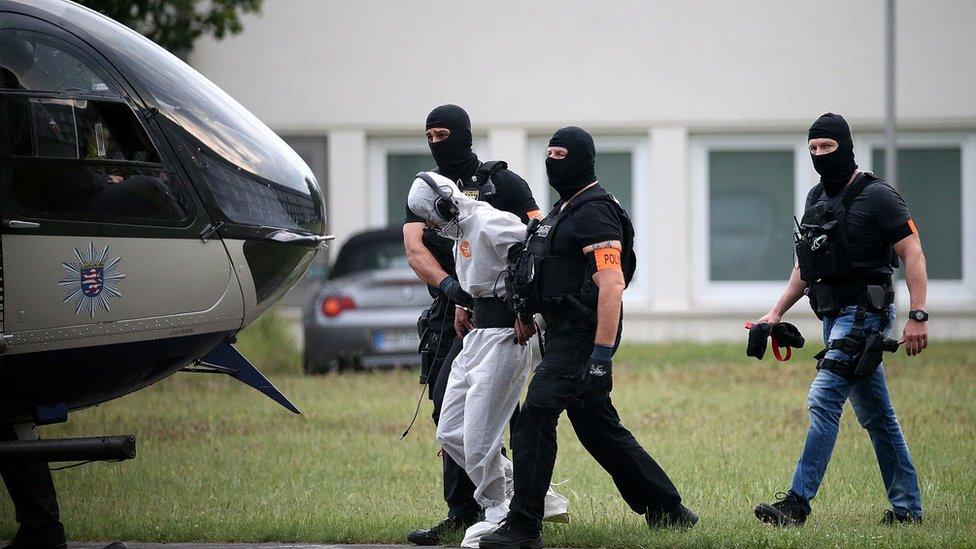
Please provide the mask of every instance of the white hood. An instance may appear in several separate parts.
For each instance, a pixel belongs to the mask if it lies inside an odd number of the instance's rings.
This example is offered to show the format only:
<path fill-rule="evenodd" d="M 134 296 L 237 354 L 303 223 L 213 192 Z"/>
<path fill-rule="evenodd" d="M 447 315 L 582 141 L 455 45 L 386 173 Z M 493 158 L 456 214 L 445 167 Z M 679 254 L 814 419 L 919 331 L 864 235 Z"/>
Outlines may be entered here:
<path fill-rule="evenodd" d="M 438 214 L 435 207 L 435 203 L 439 196 L 437 192 L 433 189 L 422 179 L 418 177 L 414 180 L 408 196 L 407 205 L 413 213 L 429 221 L 438 227 L 443 228 L 450 220 L 442 219 Z M 449 194 L 459 209 L 460 213 L 459 218 L 463 219 L 472 215 L 475 209 L 481 206 L 492 207 L 486 203 L 472 199 L 460 191 L 454 182 L 443 176 L 434 172 L 426 172 L 438 185 L 442 191 Z"/>
<path fill-rule="evenodd" d="M 462 288 L 474 297 L 478 298 L 504 295 L 504 272 L 508 263 L 508 251 L 511 246 L 524 240 L 526 227 L 516 215 L 498 210 L 487 203 L 473 199 L 462 193 L 452 181 L 436 173 L 428 172 L 441 189 L 450 196 L 459 209 L 458 222 L 462 234 L 455 245 L 455 253 L 458 277 Z M 449 225 L 451 220 L 441 219 L 434 205 L 439 195 L 423 180 L 416 177 L 409 193 L 407 203 L 412 212 L 441 228 Z"/>

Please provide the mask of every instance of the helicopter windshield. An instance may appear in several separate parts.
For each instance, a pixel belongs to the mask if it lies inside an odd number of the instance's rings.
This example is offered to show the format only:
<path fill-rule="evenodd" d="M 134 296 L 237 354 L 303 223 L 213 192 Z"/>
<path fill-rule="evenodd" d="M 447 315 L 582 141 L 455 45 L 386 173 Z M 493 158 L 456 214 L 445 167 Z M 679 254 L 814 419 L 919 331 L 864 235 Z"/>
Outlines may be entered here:
<path fill-rule="evenodd" d="M 251 225 L 285 227 L 321 232 L 324 222 L 321 195 L 313 174 L 304 161 L 276 134 L 234 99 L 198 72 L 161 47 L 131 29 L 80 6 L 65 3 L 52 10 L 64 12 L 62 16 L 102 41 L 107 48 L 105 54 L 117 59 L 124 75 L 136 84 L 141 93 L 149 93 L 158 111 L 157 120 L 171 138 L 187 169 L 195 169 L 207 187 L 204 191 L 210 195 L 227 221 Z"/>

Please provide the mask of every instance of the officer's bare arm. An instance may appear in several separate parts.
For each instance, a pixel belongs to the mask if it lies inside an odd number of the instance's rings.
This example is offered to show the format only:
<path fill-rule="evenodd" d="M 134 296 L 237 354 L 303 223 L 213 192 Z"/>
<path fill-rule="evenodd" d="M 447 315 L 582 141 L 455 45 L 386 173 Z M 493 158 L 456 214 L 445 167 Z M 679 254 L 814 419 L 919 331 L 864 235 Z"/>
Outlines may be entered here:
<path fill-rule="evenodd" d="M 404 245 L 409 265 L 421 280 L 430 285 L 436 287 L 449 275 L 441 266 L 433 255 L 423 243 L 423 231 L 425 224 L 421 222 L 412 222 L 403 224 Z"/>
<path fill-rule="evenodd" d="M 795 266 L 792 272 L 787 285 L 778 301 L 770 311 L 758 320 L 758 323 L 766 323 L 775 324 L 779 323 L 782 317 L 803 295 L 807 284 L 800 277 L 799 267 Z"/>
<path fill-rule="evenodd" d="M 893 245 L 893 249 L 902 261 L 904 265 L 907 284 L 910 296 L 910 309 L 925 309 L 927 296 L 927 275 L 926 262 L 918 234 L 911 234 Z M 906 323 L 901 340 L 905 347 L 906 354 L 913 356 L 921 353 L 923 349 L 927 348 L 927 323 L 909 319 Z"/>
<path fill-rule="evenodd" d="M 594 343 L 611 347 L 615 345 L 620 316 L 622 295 L 625 288 L 625 280 L 620 264 L 620 252 L 622 248 L 621 241 L 613 240 L 590 245 L 583 248 L 584 255 L 593 253 L 597 268 L 592 278 L 598 289 L 597 320 L 597 328 Z M 601 250 L 615 250 L 616 254 L 610 254 L 610 260 L 599 257 Z"/>

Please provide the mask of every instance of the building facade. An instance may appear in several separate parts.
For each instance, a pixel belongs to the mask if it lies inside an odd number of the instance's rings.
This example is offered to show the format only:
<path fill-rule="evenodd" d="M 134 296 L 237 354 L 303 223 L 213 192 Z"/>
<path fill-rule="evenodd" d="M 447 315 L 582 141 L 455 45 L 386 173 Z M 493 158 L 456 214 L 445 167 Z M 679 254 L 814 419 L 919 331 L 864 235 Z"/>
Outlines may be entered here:
<path fill-rule="evenodd" d="M 404 198 L 414 173 L 433 166 L 423 134 L 426 112 L 443 102 L 463 105 L 472 117 L 477 152 L 482 159 L 503 159 L 530 182 L 539 204 L 551 204 L 543 166 L 548 136 L 560 126 L 579 125 L 595 135 L 600 182 L 618 197 L 635 219 L 639 264 L 634 283 L 625 295 L 628 337 L 642 340 L 742 338 L 741 321 L 762 315 L 778 297 L 793 265 L 791 226 L 816 178 L 806 147 L 806 128 L 824 111 L 840 112 L 851 122 L 859 166 L 884 176 L 884 2 L 880 0 L 815 2 L 740 0 L 588 2 L 583 0 L 520 2 L 266 0 L 261 16 L 246 17 L 242 34 L 219 41 L 201 40 L 190 62 L 288 140 L 313 168 L 327 192 L 330 228 L 341 242 L 359 230 L 402 224 Z M 976 50 L 976 3 L 944 0 L 925 2 L 897 1 L 898 179 L 891 182 L 905 196 L 919 228 L 928 260 L 933 338 L 976 338 L 976 73 L 967 53 Z M 817 329 L 804 300 L 791 318 L 807 331 Z M 903 311 L 909 298 L 903 284 L 897 298 Z"/>

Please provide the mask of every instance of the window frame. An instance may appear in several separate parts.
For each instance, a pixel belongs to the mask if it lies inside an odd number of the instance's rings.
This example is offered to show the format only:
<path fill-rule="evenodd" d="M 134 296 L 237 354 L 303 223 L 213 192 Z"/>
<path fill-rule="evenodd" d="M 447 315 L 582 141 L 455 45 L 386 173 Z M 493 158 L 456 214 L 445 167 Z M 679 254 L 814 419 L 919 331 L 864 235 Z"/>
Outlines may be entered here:
<path fill-rule="evenodd" d="M 628 212 L 634 225 L 635 235 L 635 253 L 637 257 L 637 267 L 634 278 L 624 294 L 624 303 L 644 308 L 648 304 L 653 276 L 649 269 L 651 248 L 649 235 L 650 227 L 646 205 L 650 203 L 650 142 L 648 134 L 619 134 L 593 133 L 593 137 L 597 153 L 631 153 L 631 208 Z M 530 187 L 543 214 L 547 214 L 558 197 L 548 184 L 548 178 L 545 165 L 546 152 L 551 135 L 535 135 L 528 138 Z M 599 165 L 596 172 L 599 179 Z"/>
<path fill-rule="evenodd" d="M 108 95 L 102 96 L 87 94 L 61 94 L 54 92 L 40 92 L 34 93 L 21 91 L 14 93 L 9 93 L 5 90 L 0 90 L 0 97 L 7 96 L 17 96 L 26 97 L 29 105 L 31 99 L 53 99 L 75 101 L 92 101 L 125 105 L 133 115 L 139 127 L 147 138 L 160 162 L 137 161 L 122 159 L 96 159 L 42 156 L 38 156 L 34 150 L 30 156 L 10 154 L 10 158 L 15 160 L 28 161 L 78 162 L 96 165 L 108 165 L 121 164 L 136 167 L 166 168 L 162 149 L 131 100 L 122 96 Z M 35 143 L 33 112 L 29 112 L 32 147 Z"/>
<path fill-rule="evenodd" d="M 940 310 L 971 310 L 976 304 L 976 253 L 965 253 L 967 249 L 976 250 L 976 133 L 966 132 L 926 132 L 899 132 L 897 139 L 897 149 L 918 149 L 944 147 L 959 147 L 961 160 L 961 240 L 962 278 L 957 280 L 936 280 L 928 282 L 927 307 L 937 306 Z M 873 152 L 875 148 L 885 149 L 884 133 L 870 132 L 855 137 L 855 151 L 860 169 L 864 171 L 873 171 Z M 896 277 L 896 297 L 898 306 L 906 311 L 909 304 L 909 294 L 903 274 Z M 923 225 L 920 235 L 924 252 L 926 236 Z M 897 182 L 893 185 L 897 190 Z"/>
<path fill-rule="evenodd" d="M 725 135 L 704 135 L 690 136 L 689 150 L 691 162 L 692 256 L 692 295 L 695 303 L 706 306 L 752 307 L 757 303 L 773 302 L 785 286 L 789 273 L 782 281 L 714 281 L 710 279 L 710 221 L 709 153 L 713 151 L 733 152 L 764 151 L 793 152 L 793 215 L 802 214 L 806 196 L 813 183 L 806 187 L 806 182 L 816 181 L 816 173 L 808 159 L 807 140 L 789 134 L 729 134 Z"/>
<path fill-rule="evenodd" d="M 787 279 L 780 281 L 713 281 L 709 279 L 710 239 L 708 154 L 712 151 L 792 150 L 794 155 L 794 215 L 802 215 L 807 194 L 820 178 L 810 162 L 806 139 L 792 134 L 705 134 L 690 136 L 692 232 L 692 297 L 695 305 L 703 307 L 713 306 L 734 309 L 751 309 L 772 305 L 785 286 Z M 930 132 L 898 132 L 899 149 L 957 146 L 961 149 L 962 235 L 962 279 L 957 281 L 932 281 L 928 282 L 927 307 L 950 311 L 971 310 L 976 304 L 976 254 L 967 254 L 964 250 L 976 248 L 976 133 L 952 131 Z M 861 171 L 872 171 L 872 149 L 884 146 L 884 134 L 877 132 L 858 132 L 854 138 L 855 155 Z M 909 305 L 909 295 L 903 276 L 896 277 L 896 304 L 905 311 Z M 801 298 L 802 305 L 806 304 L 805 298 Z"/>
<path fill-rule="evenodd" d="M 136 224 L 124 221 L 81 221 L 64 217 L 30 217 L 15 208 L 7 196 L 7 188 L 12 182 L 6 183 L 0 191 L 3 200 L 2 209 L 5 218 L 42 221 L 42 228 L 32 230 L 40 234 L 103 234 L 107 231 L 132 236 L 175 237 L 174 231 L 195 230 L 200 223 L 198 197 L 165 144 L 158 129 L 147 117 L 147 110 L 139 101 L 139 97 L 121 74 L 89 45 L 72 34 L 53 26 L 54 32 L 33 28 L 33 24 L 43 24 L 37 21 L 19 22 L 0 28 L 0 32 L 15 31 L 32 35 L 68 52 L 109 80 L 118 92 L 43 91 L 22 89 L 0 89 L 0 97 L 18 97 L 43 99 L 82 100 L 120 103 L 126 105 L 149 140 L 159 159 L 158 163 L 110 159 L 76 159 L 37 157 L 32 149 L 32 156 L 14 155 L 5 156 L 10 160 L 33 163 L 75 163 L 79 165 L 102 166 L 120 165 L 125 167 L 161 169 L 175 177 L 169 187 L 184 198 L 187 211 L 185 217 L 179 221 L 142 223 Z M 0 156 L 6 155 L 0 150 Z"/>
<path fill-rule="evenodd" d="M 369 196 L 371 197 L 366 226 L 376 228 L 388 226 L 391 221 L 388 217 L 388 154 L 422 154 L 430 156 L 430 149 L 425 137 L 367 137 L 367 144 L 369 167 Z M 485 136 L 475 135 L 473 150 L 480 160 L 489 159 L 487 148 L 479 143 L 487 140 Z M 430 168 L 436 168 L 435 161 L 431 155 L 430 160 Z"/>

